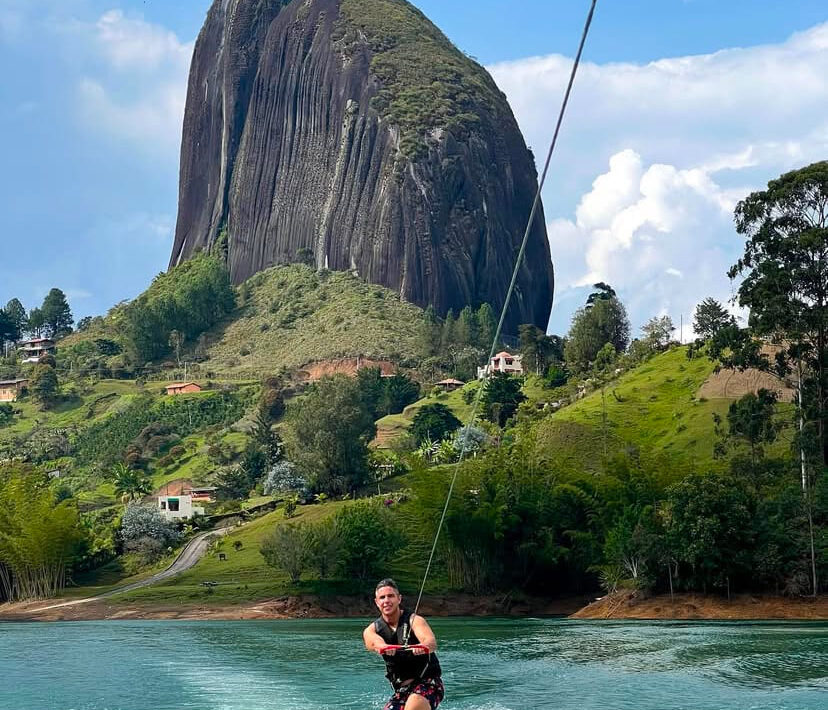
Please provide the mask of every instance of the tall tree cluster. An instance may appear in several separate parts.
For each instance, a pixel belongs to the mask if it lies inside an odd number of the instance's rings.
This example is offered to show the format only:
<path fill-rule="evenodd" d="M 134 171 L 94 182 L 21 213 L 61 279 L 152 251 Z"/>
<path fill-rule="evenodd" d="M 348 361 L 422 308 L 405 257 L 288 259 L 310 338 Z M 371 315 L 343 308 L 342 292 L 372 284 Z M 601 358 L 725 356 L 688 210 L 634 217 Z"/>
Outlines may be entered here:
<path fill-rule="evenodd" d="M 584 371 L 590 369 L 601 349 L 608 343 L 618 352 L 623 352 L 629 343 L 630 335 L 630 323 L 624 306 L 611 287 L 603 283 L 597 283 L 594 291 L 590 294 L 584 307 L 576 311 L 565 343 L 564 352 L 567 365 L 573 371 Z"/>
<path fill-rule="evenodd" d="M 235 295 L 228 272 L 218 257 L 201 253 L 155 278 L 149 289 L 128 305 L 124 312 L 123 330 L 135 362 L 144 362 L 161 358 L 171 353 L 179 354 L 184 343 L 193 340 L 235 308 Z"/>

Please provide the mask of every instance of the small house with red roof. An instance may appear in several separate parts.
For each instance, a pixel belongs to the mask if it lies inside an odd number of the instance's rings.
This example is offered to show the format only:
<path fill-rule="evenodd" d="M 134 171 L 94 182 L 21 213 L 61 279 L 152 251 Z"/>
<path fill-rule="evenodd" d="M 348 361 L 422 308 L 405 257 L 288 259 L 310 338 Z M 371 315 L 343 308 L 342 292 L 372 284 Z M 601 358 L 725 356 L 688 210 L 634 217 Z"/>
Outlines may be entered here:
<path fill-rule="evenodd" d="M 192 382 L 186 382 L 182 383 L 174 383 L 166 386 L 165 389 L 167 395 L 175 395 L 187 393 L 200 392 L 202 391 L 202 387 L 196 383 Z"/>

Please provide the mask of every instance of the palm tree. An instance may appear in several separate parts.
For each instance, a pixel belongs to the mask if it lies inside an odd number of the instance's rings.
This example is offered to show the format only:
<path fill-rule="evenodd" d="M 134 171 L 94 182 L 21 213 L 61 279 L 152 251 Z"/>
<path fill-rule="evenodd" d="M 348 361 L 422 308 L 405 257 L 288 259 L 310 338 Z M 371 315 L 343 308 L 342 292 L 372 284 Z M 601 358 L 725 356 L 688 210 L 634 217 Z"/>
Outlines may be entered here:
<path fill-rule="evenodd" d="M 129 496 L 129 500 L 132 501 L 138 496 L 147 494 L 153 489 L 150 480 L 143 472 L 131 468 L 127 465 L 123 463 L 118 463 L 113 468 L 112 473 L 116 496 Z"/>

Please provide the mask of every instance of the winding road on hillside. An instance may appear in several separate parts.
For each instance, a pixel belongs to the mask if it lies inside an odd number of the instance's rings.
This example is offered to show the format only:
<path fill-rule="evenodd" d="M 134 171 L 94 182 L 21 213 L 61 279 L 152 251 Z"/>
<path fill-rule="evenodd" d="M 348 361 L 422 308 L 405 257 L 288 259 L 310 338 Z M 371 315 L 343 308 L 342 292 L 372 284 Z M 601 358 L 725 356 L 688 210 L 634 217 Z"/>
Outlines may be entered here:
<path fill-rule="evenodd" d="M 92 596 L 37 608 L 29 611 L 35 613 L 53 609 L 88 603 L 152 585 L 177 575 L 193 567 L 205 554 L 210 544 L 210 538 L 227 534 L 232 528 L 221 528 L 200 533 L 193 538 L 183 549 L 171 565 L 164 570 L 142 580 L 129 584 Z"/>

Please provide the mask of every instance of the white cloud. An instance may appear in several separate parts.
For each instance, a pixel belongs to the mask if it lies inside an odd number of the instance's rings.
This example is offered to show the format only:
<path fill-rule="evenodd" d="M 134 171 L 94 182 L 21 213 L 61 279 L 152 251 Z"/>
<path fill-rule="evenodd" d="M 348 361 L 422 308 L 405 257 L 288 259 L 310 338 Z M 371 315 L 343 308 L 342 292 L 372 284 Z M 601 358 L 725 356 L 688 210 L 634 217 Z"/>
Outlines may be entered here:
<path fill-rule="evenodd" d="M 828 23 L 794 35 L 784 43 L 644 63 L 582 64 L 544 196 L 552 252 L 556 270 L 556 305 L 551 323 L 557 333 L 566 329 L 584 285 L 601 280 L 612 284 L 626 302 L 635 328 L 660 311 L 687 322 L 696 304 L 708 295 L 727 300 L 733 289 L 724 273 L 741 253 L 742 242 L 732 227 L 732 211 L 737 201 L 783 172 L 828 156 Z M 509 99 L 529 145 L 544 154 L 572 61 L 556 55 L 494 65 L 488 68 Z"/>
<path fill-rule="evenodd" d="M 103 64 L 96 64 L 96 74 L 87 73 L 77 82 L 81 118 L 89 129 L 106 131 L 112 138 L 132 141 L 151 154 L 177 158 L 186 96 L 187 79 L 193 44 L 180 42 L 174 33 L 162 27 L 126 16 L 118 9 L 103 14 L 93 26 L 81 25 L 78 32 L 90 38 L 92 51 Z"/>
<path fill-rule="evenodd" d="M 731 229 L 733 201 L 708 173 L 698 168 L 682 169 L 663 164 L 644 166 L 638 153 L 626 150 L 611 157 L 607 171 L 594 180 L 591 191 L 585 194 L 577 207 L 575 221 L 555 220 L 548 225 L 559 290 L 575 289 L 602 281 L 613 284 L 627 305 L 636 328 L 655 314 L 669 314 L 678 322 L 682 313 L 688 321 L 696 302 L 709 295 L 722 299 L 729 297 L 729 285 L 723 270 L 738 257 L 738 240 L 727 236 Z M 581 245 L 577 251 L 570 248 L 572 243 Z"/>
<path fill-rule="evenodd" d="M 192 51 L 192 44 L 182 44 L 174 33 L 162 27 L 150 24 L 142 20 L 126 17 L 121 10 L 112 10 L 101 16 L 95 25 L 97 41 L 102 50 L 116 68 L 123 70 L 138 70 L 146 72 L 166 67 L 171 65 L 179 70 L 187 71 Z"/>

